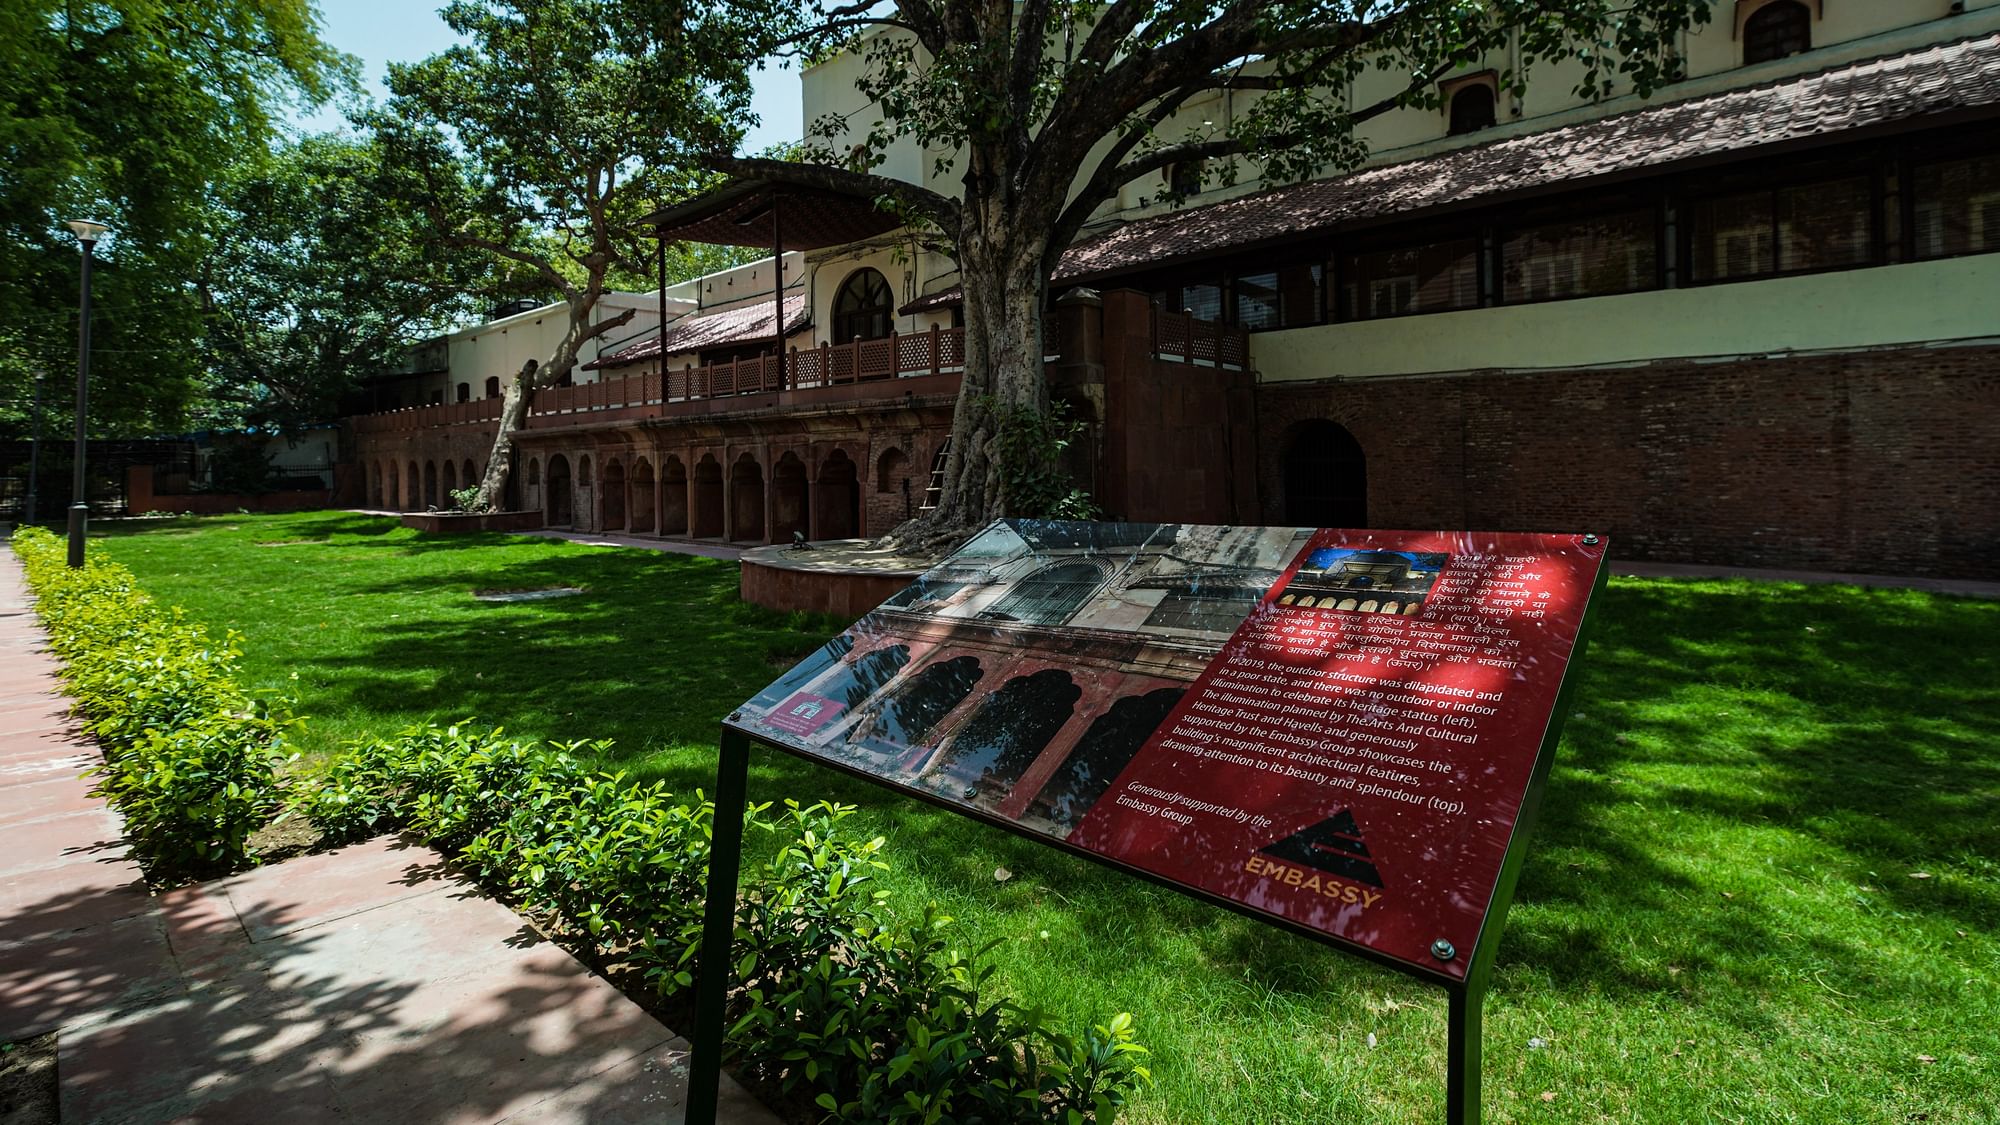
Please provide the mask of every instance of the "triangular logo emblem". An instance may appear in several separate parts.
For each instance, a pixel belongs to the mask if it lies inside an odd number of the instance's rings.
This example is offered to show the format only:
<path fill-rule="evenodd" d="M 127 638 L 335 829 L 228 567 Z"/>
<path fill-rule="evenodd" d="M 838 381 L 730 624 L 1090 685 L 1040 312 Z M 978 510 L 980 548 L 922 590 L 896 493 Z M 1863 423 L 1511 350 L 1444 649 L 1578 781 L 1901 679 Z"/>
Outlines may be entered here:
<path fill-rule="evenodd" d="M 1371 859 L 1351 810 L 1343 810 L 1338 814 L 1277 841 L 1261 849 L 1262 854 L 1291 863 L 1320 870 L 1344 879 L 1376 887 L 1385 885 Z"/>

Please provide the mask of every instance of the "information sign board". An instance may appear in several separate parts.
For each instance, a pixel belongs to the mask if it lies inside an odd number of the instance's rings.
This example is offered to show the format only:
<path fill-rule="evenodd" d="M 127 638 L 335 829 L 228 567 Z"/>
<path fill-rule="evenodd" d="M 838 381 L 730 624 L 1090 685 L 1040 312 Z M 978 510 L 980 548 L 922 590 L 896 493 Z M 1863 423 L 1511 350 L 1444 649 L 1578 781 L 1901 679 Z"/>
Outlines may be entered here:
<path fill-rule="evenodd" d="M 1552 737 L 1551 719 L 1607 546 L 1596 536 L 999 521 L 751 700 L 727 724 L 742 734 L 1199 893 L 1444 983 L 1467 979 L 1498 892 L 1519 818 Z"/>

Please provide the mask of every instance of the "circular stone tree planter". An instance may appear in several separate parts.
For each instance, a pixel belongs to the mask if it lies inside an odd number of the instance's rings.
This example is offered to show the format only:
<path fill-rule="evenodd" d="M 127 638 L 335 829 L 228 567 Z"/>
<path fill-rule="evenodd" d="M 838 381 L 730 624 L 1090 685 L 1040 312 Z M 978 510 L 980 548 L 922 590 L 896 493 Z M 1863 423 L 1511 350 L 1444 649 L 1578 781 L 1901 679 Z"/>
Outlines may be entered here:
<path fill-rule="evenodd" d="M 451 512 L 406 513 L 400 517 L 404 526 L 428 533 L 490 532 L 502 532 L 540 529 L 544 524 L 543 512 L 535 511 L 500 512 L 472 514 Z"/>
<path fill-rule="evenodd" d="M 740 596 L 746 601 L 776 610 L 827 613 L 849 618 L 861 616 L 916 580 L 937 559 L 904 555 L 872 548 L 869 540 L 837 540 L 812 543 L 807 551 L 783 544 L 745 550 L 740 563 Z"/>

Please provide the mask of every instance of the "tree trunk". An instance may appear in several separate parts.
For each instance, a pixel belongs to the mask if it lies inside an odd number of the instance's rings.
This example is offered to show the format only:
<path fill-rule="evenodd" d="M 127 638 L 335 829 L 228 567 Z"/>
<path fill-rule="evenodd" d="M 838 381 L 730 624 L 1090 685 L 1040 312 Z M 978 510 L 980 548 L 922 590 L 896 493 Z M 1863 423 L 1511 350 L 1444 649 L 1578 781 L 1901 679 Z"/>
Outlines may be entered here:
<path fill-rule="evenodd" d="M 552 385 L 573 367 L 584 342 L 631 321 L 637 310 L 629 308 L 615 317 L 591 325 L 589 317 L 602 291 L 594 286 L 569 300 L 569 327 L 546 362 L 527 361 L 517 378 L 504 389 L 502 410 L 477 502 L 488 509 L 497 509 L 504 498 L 505 487 L 510 475 L 514 434 L 525 425 L 528 406 L 533 392 Z"/>
<path fill-rule="evenodd" d="M 901 550 L 931 554 L 948 548 L 1009 511 L 996 446 L 999 417 L 994 407 L 1047 412 L 1048 396 L 1043 358 L 1047 239 L 1037 233 L 1048 225 L 1024 220 L 1015 208 L 990 200 L 982 206 L 968 206 L 958 249 L 965 318 L 964 372 L 955 411 L 943 486 L 937 507 L 896 528 L 887 538 Z"/>

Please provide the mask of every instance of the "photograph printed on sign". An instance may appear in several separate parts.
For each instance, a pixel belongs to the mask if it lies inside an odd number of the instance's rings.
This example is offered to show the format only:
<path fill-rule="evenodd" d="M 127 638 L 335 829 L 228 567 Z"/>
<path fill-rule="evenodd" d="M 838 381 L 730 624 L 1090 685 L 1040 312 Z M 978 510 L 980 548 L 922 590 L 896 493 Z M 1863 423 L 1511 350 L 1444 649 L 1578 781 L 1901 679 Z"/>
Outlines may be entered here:
<path fill-rule="evenodd" d="M 1073 830 L 1305 545 L 1311 530 L 1009 520 L 997 522 L 747 703 L 736 725 L 798 750 L 1061 838 Z"/>

